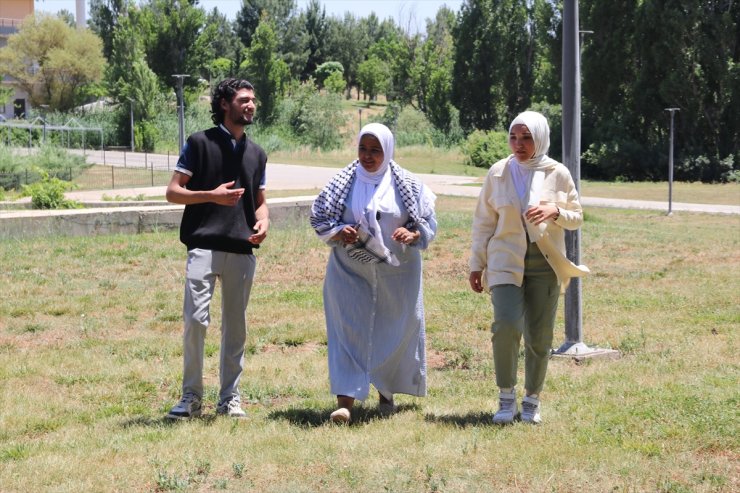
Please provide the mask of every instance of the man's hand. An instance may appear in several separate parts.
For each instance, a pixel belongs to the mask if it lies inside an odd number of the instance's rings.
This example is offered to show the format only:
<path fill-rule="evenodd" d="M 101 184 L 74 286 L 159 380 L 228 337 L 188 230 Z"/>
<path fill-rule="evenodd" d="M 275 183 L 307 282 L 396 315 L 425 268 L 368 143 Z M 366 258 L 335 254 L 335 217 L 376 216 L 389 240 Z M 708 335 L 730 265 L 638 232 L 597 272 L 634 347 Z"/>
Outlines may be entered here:
<path fill-rule="evenodd" d="M 231 181 L 221 185 L 215 189 L 211 191 L 213 199 L 212 202 L 220 205 L 229 206 L 234 206 L 242 196 L 245 190 L 244 188 L 232 188 L 236 181 Z"/>
<path fill-rule="evenodd" d="M 257 221 L 254 227 L 255 233 L 249 236 L 248 241 L 253 244 L 258 245 L 263 242 L 266 237 L 269 226 L 269 219 L 265 218 Z"/>

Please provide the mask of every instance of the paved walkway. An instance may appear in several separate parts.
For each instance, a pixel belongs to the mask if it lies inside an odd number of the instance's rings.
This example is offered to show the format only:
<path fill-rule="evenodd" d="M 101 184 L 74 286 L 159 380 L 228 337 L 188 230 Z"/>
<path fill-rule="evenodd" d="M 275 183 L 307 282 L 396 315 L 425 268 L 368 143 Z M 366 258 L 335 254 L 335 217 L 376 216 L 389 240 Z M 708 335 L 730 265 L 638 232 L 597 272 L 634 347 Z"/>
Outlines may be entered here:
<path fill-rule="evenodd" d="M 283 164 L 270 162 L 269 166 L 268 183 L 268 198 L 270 190 L 320 190 L 339 169 L 335 168 Z M 173 169 L 178 156 L 137 153 L 125 153 L 118 151 L 86 151 L 88 161 L 104 163 L 115 166 L 135 166 L 137 162 L 143 167 L 145 163 L 155 169 L 166 170 Z M 418 174 L 424 183 L 439 195 L 477 197 L 481 189 L 475 185 L 477 179 L 473 177 L 432 174 Z M 113 190 L 79 191 L 68 192 L 66 196 L 71 199 L 83 202 L 104 202 L 104 198 L 115 197 L 132 197 L 143 196 L 148 197 L 165 196 L 165 186 L 138 188 L 118 188 Z M 626 200 L 583 196 L 581 199 L 584 206 L 668 211 L 668 201 Z M 671 210 L 675 212 L 698 212 L 740 215 L 740 205 L 727 205 L 680 203 L 674 202 Z"/>
<path fill-rule="evenodd" d="M 335 168 L 305 166 L 270 163 L 268 179 L 268 198 L 270 190 L 320 190 L 339 169 Z M 418 174 L 422 181 L 436 193 L 442 195 L 477 197 L 481 188 L 474 185 L 478 179 L 472 177 L 432 174 Z M 164 196 L 166 186 L 92 191 L 75 191 L 66 193 L 68 198 L 85 202 L 101 202 L 104 196 L 111 197 Z M 581 197 L 584 206 L 668 211 L 668 201 L 627 200 L 592 197 Z M 740 215 L 740 205 L 730 205 L 700 204 L 674 202 L 671 210 L 675 212 L 701 212 L 719 214 L 731 214 Z"/>

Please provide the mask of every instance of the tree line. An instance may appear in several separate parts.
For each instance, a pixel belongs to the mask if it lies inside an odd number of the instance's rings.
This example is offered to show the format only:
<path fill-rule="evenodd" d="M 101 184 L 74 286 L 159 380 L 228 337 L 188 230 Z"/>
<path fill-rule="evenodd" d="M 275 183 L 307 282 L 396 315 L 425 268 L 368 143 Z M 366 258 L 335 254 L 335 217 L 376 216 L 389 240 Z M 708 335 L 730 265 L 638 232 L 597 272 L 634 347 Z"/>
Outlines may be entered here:
<path fill-rule="evenodd" d="M 34 25 L 43 29 L 22 28 L 0 52 L 0 71 L 23 83 L 25 76 L 33 103 L 65 111 L 91 99 L 105 96 L 126 106 L 133 104 L 141 133 L 156 133 L 155 116 L 177 86 L 173 74 L 184 74 L 185 100 L 193 102 L 210 82 L 229 76 L 245 77 L 254 83 L 260 101 L 259 122 L 265 128 L 302 114 L 300 125 L 312 125 L 295 101 L 308 101 L 312 92 L 372 100 L 382 93 L 389 102 L 384 121 L 393 126 L 401 108 L 414 108 L 435 128 L 436 145 L 458 144 L 470 135 L 506 133 L 508 122 L 520 111 L 533 108 L 548 115 L 553 130 L 551 154 L 559 158 L 560 142 L 562 39 L 562 2 L 550 0 L 467 0 L 457 13 L 443 6 L 426 24 L 425 32 L 416 33 L 374 15 L 359 18 L 349 12 L 342 17 L 328 16 L 318 0 L 299 10 L 295 0 L 244 0 L 233 22 L 216 9 L 206 13 L 195 0 L 90 0 L 89 32 L 65 31 L 64 18 L 37 18 Z M 582 103 L 582 176 L 599 180 L 665 180 L 667 170 L 669 107 L 679 107 L 675 122 L 675 175 L 678 180 L 731 181 L 740 180 L 740 4 L 731 0 L 580 0 Z M 57 36 L 46 53 L 39 47 L 50 38 L 49 32 Z M 28 71 L 29 60 L 35 61 L 36 71 Z"/>

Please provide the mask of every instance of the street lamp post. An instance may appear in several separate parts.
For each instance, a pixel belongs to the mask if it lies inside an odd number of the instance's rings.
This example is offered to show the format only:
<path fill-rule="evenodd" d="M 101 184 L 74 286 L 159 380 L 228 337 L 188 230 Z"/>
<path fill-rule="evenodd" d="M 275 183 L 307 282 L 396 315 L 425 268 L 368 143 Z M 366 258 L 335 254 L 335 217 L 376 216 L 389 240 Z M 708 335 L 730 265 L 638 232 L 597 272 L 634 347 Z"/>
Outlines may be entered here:
<path fill-rule="evenodd" d="M 42 111 L 42 123 L 43 127 L 42 138 L 42 143 L 46 145 L 47 123 L 46 118 L 49 106 L 48 104 L 43 104 L 39 105 Z"/>
<path fill-rule="evenodd" d="M 184 114 L 183 91 L 183 79 L 190 76 L 186 74 L 173 74 L 172 76 L 177 79 L 178 112 L 179 132 L 179 149 L 181 150 L 184 146 Z"/>
<path fill-rule="evenodd" d="M 130 98 L 126 98 L 130 101 L 130 142 L 131 152 L 135 152 L 135 147 L 134 124 L 134 99 Z"/>
<path fill-rule="evenodd" d="M 563 12 L 562 120 L 563 162 L 568 168 L 572 176 L 576 189 L 580 191 L 581 100 L 580 69 L 580 58 L 581 44 L 578 38 L 589 31 L 579 31 L 578 0 L 565 0 Z M 553 356 L 582 358 L 613 355 L 619 354 L 613 351 L 589 347 L 583 340 L 582 307 L 582 293 L 581 278 L 574 277 L 566 290 L 564 302 L 565 342 L 553 352 Z M 574 231 L 566 231 L 565 238 L 567 256 L 574 264 L 580 264 L 581 228 Z"/>
<path fill-rule="evenodd" d="M 668 211 L 667 215 L 672 215 L 672 194 L 673 176 L 674 164 L 673 160 L 674 140 L 674 115 L 676 111 L 680 111 L 680 108 L 673 107 L 664 109 L 670 113 L 670 132 L 669 155 L 669 166 L 668 181 L 669 185 L 668 202 Z"/>

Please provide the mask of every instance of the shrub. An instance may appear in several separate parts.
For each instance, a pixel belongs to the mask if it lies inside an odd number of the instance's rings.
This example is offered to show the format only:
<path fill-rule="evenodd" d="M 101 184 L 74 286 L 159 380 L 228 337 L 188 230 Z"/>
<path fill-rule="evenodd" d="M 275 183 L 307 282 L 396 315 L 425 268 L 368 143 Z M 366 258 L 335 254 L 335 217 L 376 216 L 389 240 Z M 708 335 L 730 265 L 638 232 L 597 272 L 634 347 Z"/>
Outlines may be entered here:
<path fill-rule="evenodd" d="M 24 185 L 22 188 L 22 196 L 30 196 L 32 205 L 35 209 L 63 209 L 80 208 L 79 204 L 65 198 L 64 192 L 72 189 L 72 184 L 54 177 L 50 177 L 46 172 L 42 172 L 42 179 L 30 185 Z"/>
<path fill-rule="evenodd" d="M 160 134 L 159 129 L 154 122 L 148 121 L 141 121 L 135 124 L 135 129 L 134 136 L 136 149 L 139 151 L 150 152 L 154 151 L 160 138 Z"/>
<path fill-rule="evenodd" d="M 424 113 L 408 105 L 403 107 L 396 102 L 390 102 L 381 116 L 370 119 L 384 124 L 393 131 L 398 147 L 418 145 L 449 148 L 458 144 L 462 138 L 462 131 L 457 122 L 457 114 L 455 109 L 454 116 L 450 131 L 446 134 L 433 126 Z"/>
<path fill-rule="evenodd" d="M 346 82 L 341 73 L 337 72 L 333 72 L 326 78 L 324 82 L 324 86 L 329 93 L 334 94 L 342 94 L 346 87 Z"/>
<path fill-rule="evenodd" d="M 85 158 L 79 155 L 69 153 L 65 148 L 52 145 L 46 145 L 39 148 L 38 152 L 28 157 L 28 162 L 33 168 L 37 168 L 46 172 L 52 176 L 65 176 L 70 180 L 81 173 L 87 166 Z"/>
<path fill-rule="evenodd" d="M 462 146 L 462 152 L 466 157 L 465 164 L 482 168 L 488 168 L 497 161 L 509 155 L 510 151 L 508 144 L 508 133 L 503 131 L 486 131 L 476 130 L 470 134 L 465 142 Z"/>
<path fill-rule="evenodd" d="M 341 98 L 338 94 L 322 94 L 317 91 L 313 81 L 309 79 L 309 82 L 302 84 L 291 97 L 284 98 L 279 105 L 278 114 L 278 125 L 284 128 L 297 139 L 300 143 L 325 150 L 333 150 L 342 146 L 343 138 L 340 129 L 344 126 L 346 117 L 342 111 Z"/>

